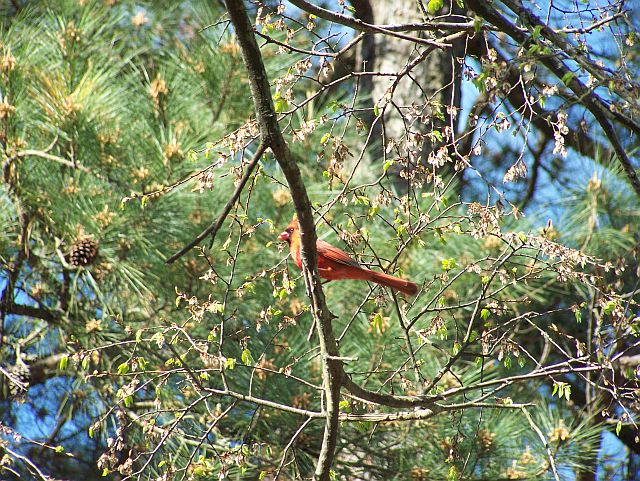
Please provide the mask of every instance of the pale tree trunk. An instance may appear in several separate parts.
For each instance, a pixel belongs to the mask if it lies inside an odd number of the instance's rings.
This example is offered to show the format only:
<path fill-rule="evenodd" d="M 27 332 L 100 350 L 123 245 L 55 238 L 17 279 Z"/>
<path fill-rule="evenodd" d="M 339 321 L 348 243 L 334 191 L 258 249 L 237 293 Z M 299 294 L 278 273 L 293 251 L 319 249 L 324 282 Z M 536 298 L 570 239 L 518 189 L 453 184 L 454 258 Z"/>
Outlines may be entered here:
<path fill-rule="evenodd" d="M 460 78 L 456 60 L 462 56 L 455 45 L 453 49 L 439 49 L 379 34 L 371 35 L 363 42 L 357 60 L 357 70 L 386 73 L 404 72 L 411 61 L 421 57 L 425 58 L 407 72 L 399 81 L 393 76 L 378 75 L 364 78 L 360 86 L 363 93 L 370 93 L 369 106 L 377 105 L 376 109 L 380 114 L 384 111 L 383 122 L 374 122 L 375 114 L 368 121 L 374 125 L 374 134 L 368 147 L 373 162 L 381 162 L 384 157 L 384 148 L 392 141 L 398 142 L 398 148 L 388 153 L 388 158 L 407 158 L 392 167 L 391 171 L 404 177 L 407 173 L 400 174 L 404 169 L 413 170 L 419 164 L 426 165 L 430 155 L 451 141 L 449 126 L 455 128 L 455 122 L 451 123 L 450 112 L 460 106 Z M 368 2 L 362 1 L 352 2 L 362 20 L 381 25 L 414 23 L 423 21 L 426 17 L 417 0 L 377 0 Z M 429 135 L 436 128 L 443 136 L 443 142 L 435 142 Z M 450 13 L 451 6 L 446 3 L 439 15 Z M 444 121 L 438 119 L 434 112 L 439 109 L 444 116 Z M 412 141 L 417 137 L 422 139 L 422 144 L 415 146 Z M 426 37 L 432 34 L 411 32 L 417 36 Z"/>

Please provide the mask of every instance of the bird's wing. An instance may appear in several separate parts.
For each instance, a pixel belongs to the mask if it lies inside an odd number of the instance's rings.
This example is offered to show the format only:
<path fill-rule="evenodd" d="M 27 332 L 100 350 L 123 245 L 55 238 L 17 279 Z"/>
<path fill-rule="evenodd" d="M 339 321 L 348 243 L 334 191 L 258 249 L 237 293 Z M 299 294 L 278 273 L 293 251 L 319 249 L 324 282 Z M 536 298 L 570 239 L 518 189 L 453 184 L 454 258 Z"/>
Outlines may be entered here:
<path fill-rule="evenodd" d="M 319 268 L 325 267 L 322 264 L 322 257 L 323 257 L 330 261 L 360 269 L 363 269 L 355 260 L 342 250 L 322 240 L 317 240 L 317 250 L 319 255 L 318 264 Z"/>

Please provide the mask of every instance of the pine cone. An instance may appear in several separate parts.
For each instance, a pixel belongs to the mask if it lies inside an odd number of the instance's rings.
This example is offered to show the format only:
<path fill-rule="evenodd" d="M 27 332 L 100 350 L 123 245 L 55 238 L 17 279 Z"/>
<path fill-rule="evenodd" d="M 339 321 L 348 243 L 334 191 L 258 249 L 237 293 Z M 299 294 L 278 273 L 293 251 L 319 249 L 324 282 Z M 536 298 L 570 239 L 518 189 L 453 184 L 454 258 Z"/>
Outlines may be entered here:
<path fill-rule="evenodd" d="M 9 382 L 9 394 L 12 396 L 17 396 L 25 392 L 28 387 L 30 379 L 30 369 L 28 365 L 23 362 L 19 362 L 14 365 L 8 367 L 7 369 L 12 376 L 8 378 Z M 18 383 L 14 382 L 18 380 Z"/>
<path fill-rule="evenodd" d="M 94 261 L 98 254 L 99 242 L 91 237 L 86 236 L 78 238 L 72 246 L 69 255 L 69 263 L 72 265 L 77 267 L 82 266 L 86 266 Z"/>

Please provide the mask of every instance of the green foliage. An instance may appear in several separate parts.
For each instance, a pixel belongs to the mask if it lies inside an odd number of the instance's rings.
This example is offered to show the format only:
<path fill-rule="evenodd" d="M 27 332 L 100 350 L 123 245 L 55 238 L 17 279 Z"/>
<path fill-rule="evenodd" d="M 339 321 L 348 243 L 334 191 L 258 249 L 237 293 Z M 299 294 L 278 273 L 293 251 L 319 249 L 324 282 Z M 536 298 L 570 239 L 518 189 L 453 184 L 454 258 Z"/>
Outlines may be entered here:
<path fill-rule="evenodd" d="M 52 430 L 51 438 L 35 440 L 58 455 L 68 451 L 90 463 L 94 478 L 124 476 L 265 479 L 283 466 L 290 478 L 312 477 L 325 421 L 312 417 L 324 409 L 322 363 L 315 341 L 307 339 L 313 325 L 302 275 L 275 238 L 294 212 L 284 178 L 270 154 L 266 154 L 214 240 L 167 267 L 165 260 L 215 220 L 242 175 L 241 162 L 252 156 L 257 135 L 241 53 L 223 24 L 214 26 L 222 13 L 209 2 L 35 2 L 3 24 L 0 42 L 2 57 L 0 138 L 4 184 L 0 185 L 0 252 L 3 319 L 0 354 L 14 364 L 47 360 L 40 383 L 66 382 L 45 407 L 30 389 L 32 410 L 54 411 L 60 424 L 76 431 L 67 438 L 92 449 L 79 450 Z M 318 237 L 342 248 L 361 263 L 418 282 L 422 294 L 411 299 L 362 281 L 332 282 L 324 285 L 346 371 L 352 381 L 381 396 L 433 396 L 433 416 L 407 409 L 410 420 L 370 420 L 369 415 L 392 416 L 398 411 L 343 393 L 335 479 L 448 479 L 547 478 L 553 460 L 558 471 L 580 471 L 594 458 L 601 430 L 596 417 L 579 418 L 567 405 L 577 397 L 567 370 L 541 376 L 537 370 L 569 364 L 564 353 L 587 350 L 586 324 L 605 322 L 588 355 L 601 361 L 627 321 L 624 300 L 607 285 L 629 285 L 632 278 L 602 274 L 608 269 L 619 274 L 634 245 L 634 204 L 614 167 L 572 187 L 562 199 L 558 227 L 540 228 L 547 220 L 515 221 L 499 206 L 462 201 L 453 188 L 436 187 L 436 176 L 425 168 L 419 187 L 403 193 L 398 172 L 406 160 L 394 152 L 365 166 L 356 148 L 368 130 L 349 88 L 313 98 L 301 83 L 315 65 L 305 56 L 267 44 L 263 51 L 274 81 L 273 99 L 292 152 L 299 162 L 318 220 Z M 73 265 L 70 253 L 80 242 L 96 243 L 99 253 L 85 265 Z M 282 42 L 289 33 L 266 19 L 263 28 Z M 385 116 L 382 102 L 362 101 L 378 120 Z M 474 81 L 486 93 L 489 68 Z M 4 399 L 18 418 L 18 403 L 3 392 Z M 429 1 L 428 13 L 438 13 L 444 2 Z M 311 16 L 303 37 L 316 39 Z M 433 116 L 444 121 L 442 105 L 433 104 Z M 443 142 L 445 130 L 432 130 L 433 141 Z"/>

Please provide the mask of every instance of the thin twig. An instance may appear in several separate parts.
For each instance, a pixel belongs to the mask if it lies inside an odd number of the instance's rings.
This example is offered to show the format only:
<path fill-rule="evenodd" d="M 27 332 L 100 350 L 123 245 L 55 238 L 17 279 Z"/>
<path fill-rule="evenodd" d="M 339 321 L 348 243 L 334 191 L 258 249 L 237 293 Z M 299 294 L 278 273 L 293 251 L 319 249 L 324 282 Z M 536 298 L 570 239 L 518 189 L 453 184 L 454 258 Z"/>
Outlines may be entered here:
<path fill-rule="evenodd" d="M 4 450 L 11 456 L 24 462 L 32 473 L 32 474 L 36 474 L 44 481 L 49 481 L 51 478 L 43 473 L 30 459 L 14 451 L 7 446 L 4 446 Z"/>
<path fill-rule="evenodd" d="M 51 154 L 44 151 L 34 150 L 25 150 L 19 152 L 15 154 L 15 157 L 26 157 L 33 156 L 42 158 L 53 161 L 70 168 L 80 170 L 80 171 L 94 175 L 97 175 L 89 169 L 82 165 L 80 165 L 62 157 Z"/>
<path fill-rule="evenodd" d="M 522 408 L 523 413 L 530 425 L 532 429 L 536 432 L 544 446 L 547 453 L 551 469 L 553 473 L 554 477 L 556 481 L 560 481 L 555 462 L 550 446 L 541 430 L 533 420 L 531 416 L 526 408 Z"/>
<path fill-rule="evenodd" d="M 259 146 L 247 167 L 247 169 L 236 188 L 233 194 L 224 207 L 222 212 L 219 217 L 192 241 L 179 251 L 167 259 L 166 263 L 171 264 L 184 255 L 208 236 L 211 234 L 212 242 L 216 235 L 231 210 L 239 198 L 248 180 L 263 154 L 268 147 L 263 141 Z"/>
<path fill-rule="evenodd" d="M 301 433 L 306 427 L 314 418 L 307 418 L 299 427 L 293 435 L 285 447 L 283 451 L 282 457 L 279 465 L 273 478 L 275 480 L 277 480 L 284 466 L 286 460 L 286 456 L 289 450 L 295 441 Z"/>

